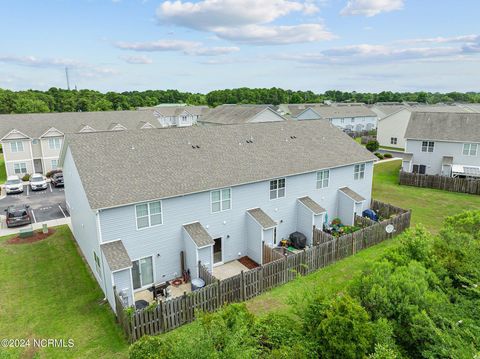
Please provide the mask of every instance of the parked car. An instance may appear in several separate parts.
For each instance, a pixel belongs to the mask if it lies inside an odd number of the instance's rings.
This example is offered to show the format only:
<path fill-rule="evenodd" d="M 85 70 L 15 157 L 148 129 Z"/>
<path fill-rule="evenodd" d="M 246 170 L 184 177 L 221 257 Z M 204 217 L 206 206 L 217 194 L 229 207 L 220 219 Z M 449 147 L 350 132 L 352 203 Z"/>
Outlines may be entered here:
<path fill-rule="evenodd" d="M 57 172 L 51 176 L 51 182 L 54 187 L 63 187 L 64 185 L 64 183 L 63 172 Z"/>
<path fill-rule="evenodd" d="M 6 194 L 17 193 L 22 193 L 24 189 L 23 184 L 19 177 L 15 175 L 7 176 L 7 180 L 4 187 L 5 189 Z"/>
<path fill-rule="evenodd" d="M 30 206 L 27 205 L 15 206 L 12 205 L 5 209 L 6 215 L 6 223 L 8 228 L 20 226 L 30 224 L 32 223 L 32 217 L 30 211 Z"/>
<path fill-rule="evenodd" d="M 43 190 L 47 188 L 47 183 L 45 178 L 42 174 L 34 173 L 36 174 L 32 174 L 30 178 L 30 186 L 32 190 Z"/>

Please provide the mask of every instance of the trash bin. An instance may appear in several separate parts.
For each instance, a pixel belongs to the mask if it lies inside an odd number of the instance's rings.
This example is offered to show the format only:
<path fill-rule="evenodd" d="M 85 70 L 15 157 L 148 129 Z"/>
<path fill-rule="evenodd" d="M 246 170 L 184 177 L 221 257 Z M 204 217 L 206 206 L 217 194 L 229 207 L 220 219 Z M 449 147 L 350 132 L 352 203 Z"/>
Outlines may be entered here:
<path fill-rule="evenodd" d="M 191 284 L 191 290 L 194 291 L 204 287 L 205 285 L 205 281 L 203 279 L 199 278 L 194 278 L 196 279 L 192 279 Z"/>

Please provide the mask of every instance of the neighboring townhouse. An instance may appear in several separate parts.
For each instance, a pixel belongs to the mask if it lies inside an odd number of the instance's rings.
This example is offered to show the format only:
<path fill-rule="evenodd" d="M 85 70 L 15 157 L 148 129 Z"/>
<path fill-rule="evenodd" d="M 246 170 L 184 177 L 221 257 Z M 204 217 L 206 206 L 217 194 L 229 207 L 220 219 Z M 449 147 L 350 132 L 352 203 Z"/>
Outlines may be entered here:
<path fill-rule="evenodd" d="M 226 125 L 250 123 L 271 122 L 285 121 L 286 119 L 275 111 L 271 105 L 242 105 L 228 104 L 226 105 L 221 105 L 209 110 L 199 121 L 205 125 Z"/>
<path fill-rule="evenodd" d="M 64 172 L 66 201 L 71 217 L 73 233 L 87 261 L 110 303 L 114 307 L 113 291 L 115 286 L 126 305 L 132 305 L 139 296 L 151 287 L 179 277 L 183 270 L 189 270 L 192 278 L 198 277 L 198 260 L 210 270 L 245 256 L 260 264 L 263 260 L 263 244 L 274 247 L 296 230 L 306 235 L 308 245 L 312 245 L 313 227 L 322 228 L 338 216 L 346 224 L 353 224 L 355 214 L 359 215 L 370 206 L 374 156 L 326 121 L 289 121 L 225 126 L 195 126 L 190 128 L 146 131 L 124 131 L 67 135 L 61 161 Z"/>
<path fill-rule="evenodd" d="M 407 155 L 403 162 L 402 169 L 407 172 L 413 172 L 422 174 L 439 175 L 451 177 L 471 177 L 480 178 L 480 114 L 466 113 L 413 112 L 405 134 L 406 142 L 405 151 Z"/>
<path fill-rule="evenodd" d="M 153 111 L 161 127 L 185 127 L 195 125 L 200 119 L 204 115 L 210 110 L 208 106 L 193 106 L 170 104 L 158 105 L 160 106 L 139 108 L 137 109 L 141 111 Z"/>
<path fill-rule="evenodd" d="M 377 104 L 371 108 L 379 115 L 377 134 L 377 139 L 381 147 L 390 147 L 397 148 L 401 150 L 405 148 L 405 132 L 410 119 L 411 114 L 414 112 L 440 112 L 444 113 L 457 112 L 472 112 L 455 105 L 422 105 L 420 104 L 410 105 L 406 103 L 401 105 L 381 105 Z"/>
<path fill-rule="evenodd" d="M 159 128 L 158 122 L 151 111 L 110 111 L 108 112 L 91 112 L 57 113 L 0 115 L 0 137 L 7 175 L 16 175 L 23 176 L 24 174 L 41 173 L 45 174 L 57 168 L 59 156 L 65 134 L 98 131 L 110 131 Z"/>
<path fill-rule="evenodd" d="M 354 132 L 369 131 L 377 128 L 377 114 L 370 109 L 365 104 L 355 103 L 331 103 L 329 104 L 312 104 L 280 105 L 278 109 L 280 113 L 285 113 L 285 116 L 289 117 L 294 120 L 327 120 L 335 126 L 343 130 Z"/>

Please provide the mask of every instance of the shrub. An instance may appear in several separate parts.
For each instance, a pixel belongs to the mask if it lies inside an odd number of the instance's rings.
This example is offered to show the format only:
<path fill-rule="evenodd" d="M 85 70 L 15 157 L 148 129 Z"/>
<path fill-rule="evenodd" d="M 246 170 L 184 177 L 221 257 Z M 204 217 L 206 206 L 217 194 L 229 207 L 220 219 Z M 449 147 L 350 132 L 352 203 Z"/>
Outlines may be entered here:
<path fill-rule="evenodd" d="M 22 177 L 22 181 L 29 181 L 30 177 L 30 174 L 26 174 Z"/>
<path fill-rule="evenodd" d="M 383 156 L 385 157 L 383 158 L 390 158 L 388 159 L 393 158 L 392 154 L 388 153 L 387 154 L 386 152 Z"/>
<path fill-rule="evenodd" d="M 46 173 L 46 177 L 49 178 L 55 174 L 56 173 L 62 172 L 61 170 L 57 169 L 56 170 L 52 170 Z"/>
<path fill-rule="evenodd" d="M 378 141 L 374 140 L 370 140 L 366 145 L 366 147 L 370 152 L 374 152 L 378 150 L 379 149 L 379 145 Z"/>
<path fill-rule="evenodd" d="M 384 158 L 384 155 L 380 154 L 382 153 L 376 152 L 373 154 L 378 157 L 380 160 Z"/>

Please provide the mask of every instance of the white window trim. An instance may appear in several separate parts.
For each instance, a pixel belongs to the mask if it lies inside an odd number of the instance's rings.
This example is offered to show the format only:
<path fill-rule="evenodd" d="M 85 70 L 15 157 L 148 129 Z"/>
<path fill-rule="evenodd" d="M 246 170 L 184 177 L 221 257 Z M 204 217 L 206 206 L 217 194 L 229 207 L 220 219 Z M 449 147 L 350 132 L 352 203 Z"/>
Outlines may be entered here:
<path fill-rule="evenodd" d="M 316 174 L 316 189 L 324 189 L 329 187 L 330 183 L 330 169 L 324 169 L 326 170 L 317 171 Z M 323 183 L 325 180 L 325 178 L 321 178 L 323 179 L 321 180 L 318 179 L 318 175 L 321 173 L 325 173 L 326 172 L 328 173 L 328 177 L 326 178 L 327 184 L 328 185 L 324 186 L 323 187 Z M 321 182 L 322 186 L 319 187 L 319 182 L 320 184 Z"/>
<path fill-rule="evenodd" d="M 15 175 L 22 174 L 27 174 L 28 172 L 27 166 L 26 162 L 14 162 L 13 165 L 13 172 Z M 25 172 L 21 172 L 17 173 L 15 168 L 15 164 L 16 165 L 18 164 L 20 168 L 21 163 L 22 164 L 23 164 L 25 168 Z"/>
<path fill-rule="evenodd" d="M 227 188 L 224 188 L 210 191 L 210 208 L 211 214 L 219 213 L 222 212 L 227 211 L 232 209 L 233 203 L 232 197 L 233 192 L 231 187 Z M 223 209 L 222 206 L 223 198 L 222 191 L 225 190 L 229 190 L 230 192 L 230 208 L 226 209 Z M 213 211 L 213 192 L 215 192 L 218 191 L 220 192 L 220 201 L 219 199 L 220 206 L 220 210 L 218 211 Z M 214 201 L 217 202 L 219 201 Z"/>
<path fill-rule="evenodd" d="M 10 144 L 10 151 L 13 153 L 25 152 L 24 151 L 23 141 L 16 140 L 18 141 L 11 141 Z M 21 150 L 19 150 L 19 143 L 21 147 Z M 15 145 L 15 151 L 14 148 L 14 143 Z"/>
<path fill-rule="evenodd" d="M 155 257 L 154 255 L 150 255 L 148 256 L 147 256 L 135 259 L 132 259 L 131 276 L 131 280 L 132 288 L 131 288 L 134 294 L 135 293 L 141 291 L 142 291 L 151 287 L 156 284 Z M 150 284 L 143 286 L 139 287 L 141 288 L 134 289 L 133 284 L 133 262 L 142 260 L 143 259 L 150 258 L 148 257 L 152 258 L 152 266 L 153 278 L 153 282 Z M 140 277 L 140 282 L 141 280 L 141 275 Z"/>
<path fill-rule="evenodd" d="M 154 201 L 138 203 L 133 206 L 134 212 L 135 223 L 137 231 L 139 231 L 155 227 L 160 226 L 164 224 L 163 215 L 163 204 L 161 200 L 158 200 L 158 201 Z M 138 227 L 137 214 L 136 207 L 143 205 L 147 205 L 148 216 L 147 214 L 147 216 L 149 225 L 147 227 L 139 228 Z M 156 203 L 154 202 L 159 202 L 160 204 L 160 209 L 161 223 L 153 225 L 151 225 L 150 203 Z"/>
<path fill-rule="evenodd" d="M 268 182 L 268 194 L 269 198 L 271 201 L 276 200 L 282 198 L 286 198 L 287 195 L 286 190 L 286 177 L 283 177 L 279 178 L 273 179 Z M 272 181 L 278 181 L 283 179 L 284 181 L 284 195 L 281 197 L 278 196 L 278 184 L 276 189 L 277 195 L 275 198 L 271 198 L 270 195 L 271 192 L 270 185 Z"/>
<path fill-rule="evenodd" d="M 462 154 L 463 156 L 467 156 L 474 157 L 478 155 L 478 150 L 480 146 L 480 144 L 474 143 L 464 143 L 462 147 Z M 472 146 L 476 146 L 474 155 L 473 153 L 472 155 L 471 152 Z M 465 149 L 467 145 L 468 147 L 468 152 L 469 153 L 465 154 Z"/>
<path fill-rule="evenodd" d="M 51 169 L 54 170 L 58 169 L 58 161 L 59 163 L 58 159 L 52 159 L 51 162 Z M 53 162 L 56 162 L 54 167 Z"/>
<path fill-rule="evenodd" d="M 354 167 L 354 180 L 361 180 L 365 179 L 366 165 L 367 164 L 364 163 L 360 164 L 355 164 Z M 358 165 L 359 171 L 356 170 L 356 169 Z M 356 178 L 356 175 L 358 175 L 358 178 Z M 363 166 L 363 171 L 362 169 Z"/>
<path fill-rule="evenodd" d="M 50 150 L 57 150 L 61 148 L 61 142 L 60 138 L 56 137 L 51 137 L 53 138 L 48 138 L 48 145 Z M 57 145 L 57 140 L 58 142 L 58 148 Z M 52 145 L 53 143 L 53 147 Z"/>
<path fill-rule="evenodd" d="M 422 140 L 421 148 L 421 152 L 428 153 L 433 153 L 435 148 L 435 143 L 434 141 L 424 141 Z M 425 142 L 428 144 L 425 147 L 423 144 Z M 426 149 L 426 151 L 423 150 L 424 146 Z M 428 149 L 432 148 L 432 150 L 431 151 Z M 432 146 L 429 145 L 432 144 Z"/>

